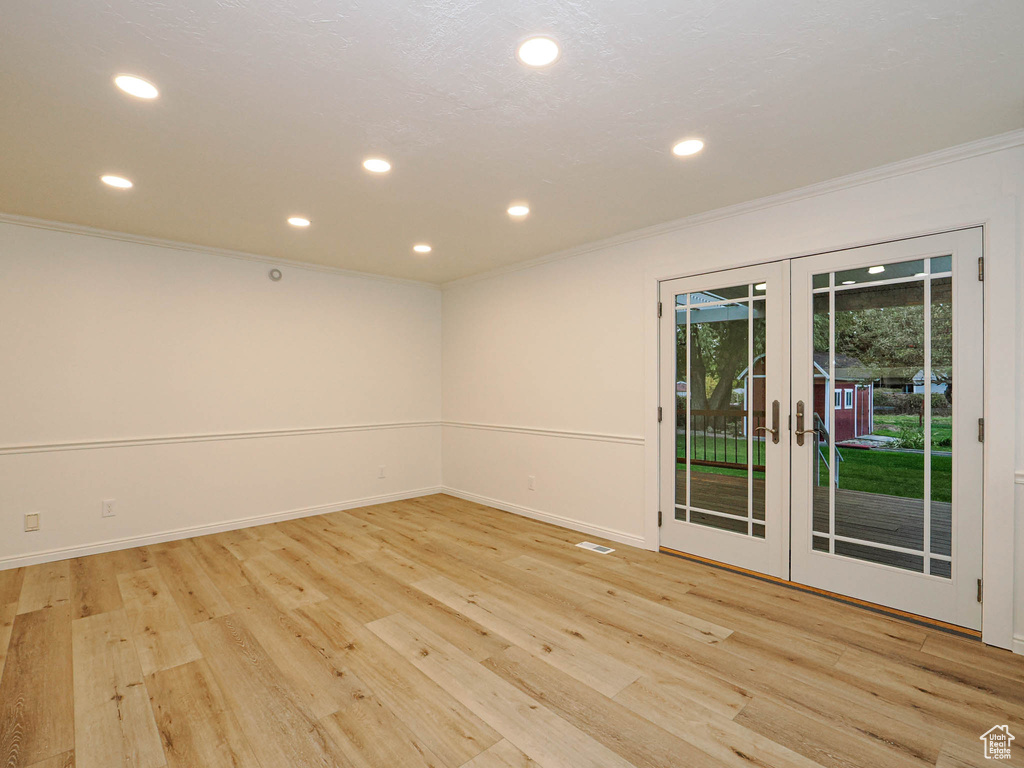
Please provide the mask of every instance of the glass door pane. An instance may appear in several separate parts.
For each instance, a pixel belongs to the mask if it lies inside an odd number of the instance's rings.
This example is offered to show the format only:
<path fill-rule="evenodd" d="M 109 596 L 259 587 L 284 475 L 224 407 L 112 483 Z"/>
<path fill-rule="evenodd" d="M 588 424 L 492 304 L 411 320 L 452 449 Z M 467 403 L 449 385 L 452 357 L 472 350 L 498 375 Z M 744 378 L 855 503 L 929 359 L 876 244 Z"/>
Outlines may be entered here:
<path fill-rule="evenodd" d="M 661 371 L 660 400 L 664 412 L 660 432 L 661 468 L 661 542 L 664 547 L 780 577 L 788 575 L 788 528 L 789 458 L 783 402 L 789 391 L 788 266 L 782 262 L 663 282 L 661 286 L 662 318 L 660 328 Z"/>
<path fill-rule="evenodd" d="M 944 395 L 951 385 L 940 379 L 951 378 L 951 310 L 949 257 L 909 261 L 815 275 L 813 330 L 814 396 L 814 439 L 813 545 L 815 550 L 948 578 L 950 574 L 950 497 L 951 459 L 947 451 L 934 452 L 939 440 L 950 439 L 951 409 Z M 937 326 L 944 339 L 932 339 Z"/>
<path fill-rule="evenodd" d="M 765 369 L 765 330 L 766 284 L 752 283 L 716 289 L 675 295 L 676 337 L 676 434 L 677 450 L 675 516 L 677 520 L 759 538 L 765 538 Z"/>

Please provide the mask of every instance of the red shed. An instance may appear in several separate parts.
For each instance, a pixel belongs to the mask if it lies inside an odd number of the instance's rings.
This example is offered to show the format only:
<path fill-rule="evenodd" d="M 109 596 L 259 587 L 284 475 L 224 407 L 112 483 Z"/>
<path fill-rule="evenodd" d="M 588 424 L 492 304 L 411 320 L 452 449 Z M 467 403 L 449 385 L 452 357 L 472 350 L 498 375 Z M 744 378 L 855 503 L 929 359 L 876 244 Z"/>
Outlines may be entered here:
<path fill-rule="evenodd" d="M 835 366 L 834 408 L 826 408 L 828 386 L 828 353 L 814 353 L 814 411 L 822 420 L 829 431 L 834 431 L 837 444 L 873 433 L 873 396 L 874 384 L 871 372 L 856 358 L 836 354 Z M 764 358 L 760 356 L 754 360 L 752 388 L 748 381 L 746 370 L 737 377 L 744 382 L 744 407 L 759 413 L 765 412 L 764 371 Z"/>
<path fill-rule="evenodd" d="M 827 408 L 828 353 L 814 353 L 814 411 L 825 422 L 827 430 L 834 431 L 835 442 L 839 443 L 873 433 L 873 397 L 874 383 L 872 374 L 858 359 L 844 355 L 835 355 L 835 379 L 832 409 Z M 829 413 L 834 412 L 834 427 Z"/>

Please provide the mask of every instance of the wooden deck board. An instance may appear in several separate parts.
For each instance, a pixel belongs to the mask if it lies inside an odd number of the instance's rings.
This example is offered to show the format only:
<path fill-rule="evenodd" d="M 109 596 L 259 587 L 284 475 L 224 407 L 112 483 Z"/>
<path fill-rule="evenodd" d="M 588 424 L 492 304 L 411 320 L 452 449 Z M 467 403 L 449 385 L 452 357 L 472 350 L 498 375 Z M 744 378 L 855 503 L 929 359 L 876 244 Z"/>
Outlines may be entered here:
<path fill-rule="evenodd" d="M 923 501 L 837 488 L 835 518 L 837 535 L 875 543 L 912 549 L 922 549 L 924 536 Z M 695 466 L 690 475 L 690 503 L 692 507 L 720 512 L 743 518 L 747 516 L 748 500 L 747 478 L 699 471 Z M 952 504 L 932 501 L 931 506 L 931 521 L 932 553 L 950 555 Z M 919 570 L 921 557 L 874 548 L 871 553 L 872 561 Z M 814 489 L 814 531 L 825 532 L 828 528 L 829 492 L 827 486 Z M 677 473 L 677 499 L 685 499 L 686 485 L 684 473 Z M 711 525 L 730 526 L 730 521 L 711 517 Z M 755 478 L 755 495 L 763 492 L 763 481 Z M 729 528 L 745 530 L 745 522 Z M 764 519 L 760 513 L 755 512 L 754 519 Z"/>

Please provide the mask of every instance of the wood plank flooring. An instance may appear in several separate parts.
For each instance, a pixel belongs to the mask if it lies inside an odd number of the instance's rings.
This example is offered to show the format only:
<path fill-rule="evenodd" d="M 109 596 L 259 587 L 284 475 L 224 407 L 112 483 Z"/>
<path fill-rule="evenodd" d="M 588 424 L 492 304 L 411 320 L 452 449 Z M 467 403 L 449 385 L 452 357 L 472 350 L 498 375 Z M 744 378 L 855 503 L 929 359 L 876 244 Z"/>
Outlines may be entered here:
<path fill-rule="evenodd" d="M 1024 766 L 1024 658 L 974 642 L 704 565 L 606 542 L 446 496 L 433 496 L 0 573 L 0 765 L 10 768 L 293 768 L 347 766 L 376 768 L 668 768 L 673 766 L 898 768 L 988 766 L 979 735 L 1004 723 L 1019 737 L 1011 765 Z M 616 548 L 605 556 L 572 546 L 585 537 Z"/>

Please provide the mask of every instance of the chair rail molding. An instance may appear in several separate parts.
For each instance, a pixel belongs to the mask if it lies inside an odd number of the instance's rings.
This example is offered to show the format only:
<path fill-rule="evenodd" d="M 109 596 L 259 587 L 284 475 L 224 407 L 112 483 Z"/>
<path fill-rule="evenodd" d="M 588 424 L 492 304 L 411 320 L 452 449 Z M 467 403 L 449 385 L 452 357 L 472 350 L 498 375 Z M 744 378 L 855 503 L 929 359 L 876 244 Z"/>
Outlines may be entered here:
<path fill-rule="evenodd" d="M 441 421 L 424 420 L 403 422 L 386 422 L 333 426 L 208 433 L 75 441 L 64 442 L 0 446 L 0 456 L 33 453 L 131 447 L 185 443 L 273 438 L 352 432 L 433 427 L 443 426 Z"/>
<path fill-rule="evenodd" d="M 635 445 L 642 445 L 646 442 L 644 436 L 637 436 L 543 428 L 456 421 L 442 421 L 441 425 L 445 427 L 500 432 L 506 432 L 560 438 Z"/>

